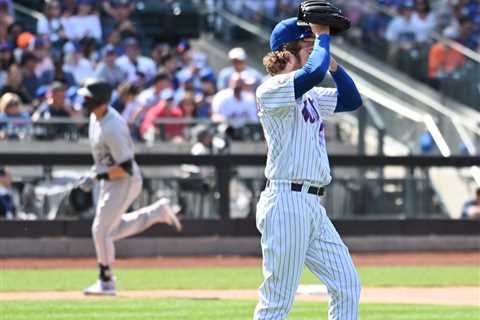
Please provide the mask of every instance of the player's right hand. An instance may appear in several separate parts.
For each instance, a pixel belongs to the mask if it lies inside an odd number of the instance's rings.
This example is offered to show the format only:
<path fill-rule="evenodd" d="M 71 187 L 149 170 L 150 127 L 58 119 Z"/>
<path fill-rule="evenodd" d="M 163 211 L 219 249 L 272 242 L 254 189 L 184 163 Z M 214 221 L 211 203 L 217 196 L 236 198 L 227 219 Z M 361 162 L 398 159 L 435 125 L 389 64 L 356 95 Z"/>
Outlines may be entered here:
<path fill-rule="evenodd" d="M 311 23 L 309 23 L 310 28 L 311 28 L 313 33 L 317 36 L 321 34 L 330 34 L 330 27 L 327 25 L 323 25 Z"/>
<path fill-rule="evenodd" d="M 333 56 L 330 56 L 330 63 L 329 68 L 330 72 L 336 72 L 338 67 L 338 66 L 337 62 Z"/>

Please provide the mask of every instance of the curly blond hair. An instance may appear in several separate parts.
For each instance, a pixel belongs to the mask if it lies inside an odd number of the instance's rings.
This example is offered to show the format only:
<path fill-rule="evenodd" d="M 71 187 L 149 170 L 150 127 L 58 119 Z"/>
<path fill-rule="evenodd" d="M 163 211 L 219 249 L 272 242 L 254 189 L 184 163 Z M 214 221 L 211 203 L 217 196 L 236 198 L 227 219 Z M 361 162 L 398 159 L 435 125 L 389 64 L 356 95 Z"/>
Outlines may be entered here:
<path fill-rule="evenodd" d="M 284 44 L 279 50 L 268 53 L 263 59 L 263 64 L 265 67 L 267 72 L 272 76 L 277 74 L 284 70 L 289 60 L 289 55 L 292 54 L 297 57 L 299 52 L 301 48 L 300 49 L 299 41 L 294 41 Z"/>

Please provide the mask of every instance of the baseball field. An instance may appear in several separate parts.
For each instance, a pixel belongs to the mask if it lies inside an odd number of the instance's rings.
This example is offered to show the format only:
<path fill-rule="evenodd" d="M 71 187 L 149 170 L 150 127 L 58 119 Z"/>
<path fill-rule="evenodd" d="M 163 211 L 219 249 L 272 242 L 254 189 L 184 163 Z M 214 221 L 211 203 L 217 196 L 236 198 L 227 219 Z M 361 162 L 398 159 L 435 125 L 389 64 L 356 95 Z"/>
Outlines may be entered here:
<path fill-rule="evenodd" d="M 256 289 L 261 282 L 261 259 L 255 258 L 194 257 L 196 258 L 183 258 L 119 259 L 116 270 L 119 293 L 114 298 L 84 297 L 80 291 L 92 283 L 96 276 L 95 260 L 89 259 L 49 259 L 45 260 L 25 259 L 0 259 L 0 315 L 2 320 L 48 320 L 133 319 L 137 320 L 158 319 L 251 319 L 257 296 Z M 480 253 L 421 253 L 411 254 L 353 255 L 363 284 L 361 314 L 363 319 L 426 320 L 473 320 L 480 319 Z M 289 319 L 326 319 L 328 298 L 322 286 L 310 272 L 306 271 L 303 276 L 301 289 Z"/>

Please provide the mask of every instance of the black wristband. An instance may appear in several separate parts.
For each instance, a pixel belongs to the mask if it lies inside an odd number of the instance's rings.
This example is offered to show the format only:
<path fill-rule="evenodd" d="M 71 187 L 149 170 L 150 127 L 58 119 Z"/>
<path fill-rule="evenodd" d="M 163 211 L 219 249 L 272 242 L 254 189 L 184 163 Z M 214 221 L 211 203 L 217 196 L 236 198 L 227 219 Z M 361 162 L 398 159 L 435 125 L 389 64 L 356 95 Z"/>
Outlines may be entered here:
<path fill-rule="evenodd" d="M 96 175 L 96 179 L 99 180 L 109 180 L 109 176 L 108 173 L 100 173 Z"/>
<path fill-rule="evenodd" d="M 119 164 L 119 165 L 128 175 L 133 176 L 133 163 L 132 159 L 125 161 Z"/>

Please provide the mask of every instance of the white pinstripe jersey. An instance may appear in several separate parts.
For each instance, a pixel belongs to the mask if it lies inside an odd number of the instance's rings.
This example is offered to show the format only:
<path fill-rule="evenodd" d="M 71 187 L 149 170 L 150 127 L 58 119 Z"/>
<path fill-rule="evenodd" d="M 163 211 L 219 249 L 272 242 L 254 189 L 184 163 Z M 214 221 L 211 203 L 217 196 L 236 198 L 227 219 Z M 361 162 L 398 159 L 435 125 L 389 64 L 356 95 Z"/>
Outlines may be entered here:
<path fill-rule="evenodd" d="M 337 103 L 337 88 L 313 88 L 296 101 L 294 90 L 294 72 L 286 74 L 277 75 L 264 82 L 257 90 L 257 105 L 259 118 L 262 124 L 268 148 L 267 164 L 265 171 L 266 178 L 272 180 L 301 181 L 308 181 L 313 184 L 326 185 L 330 183 L 331 178 L 325 140 L 325 128 L 324 119 L 333 114 Z"/>

